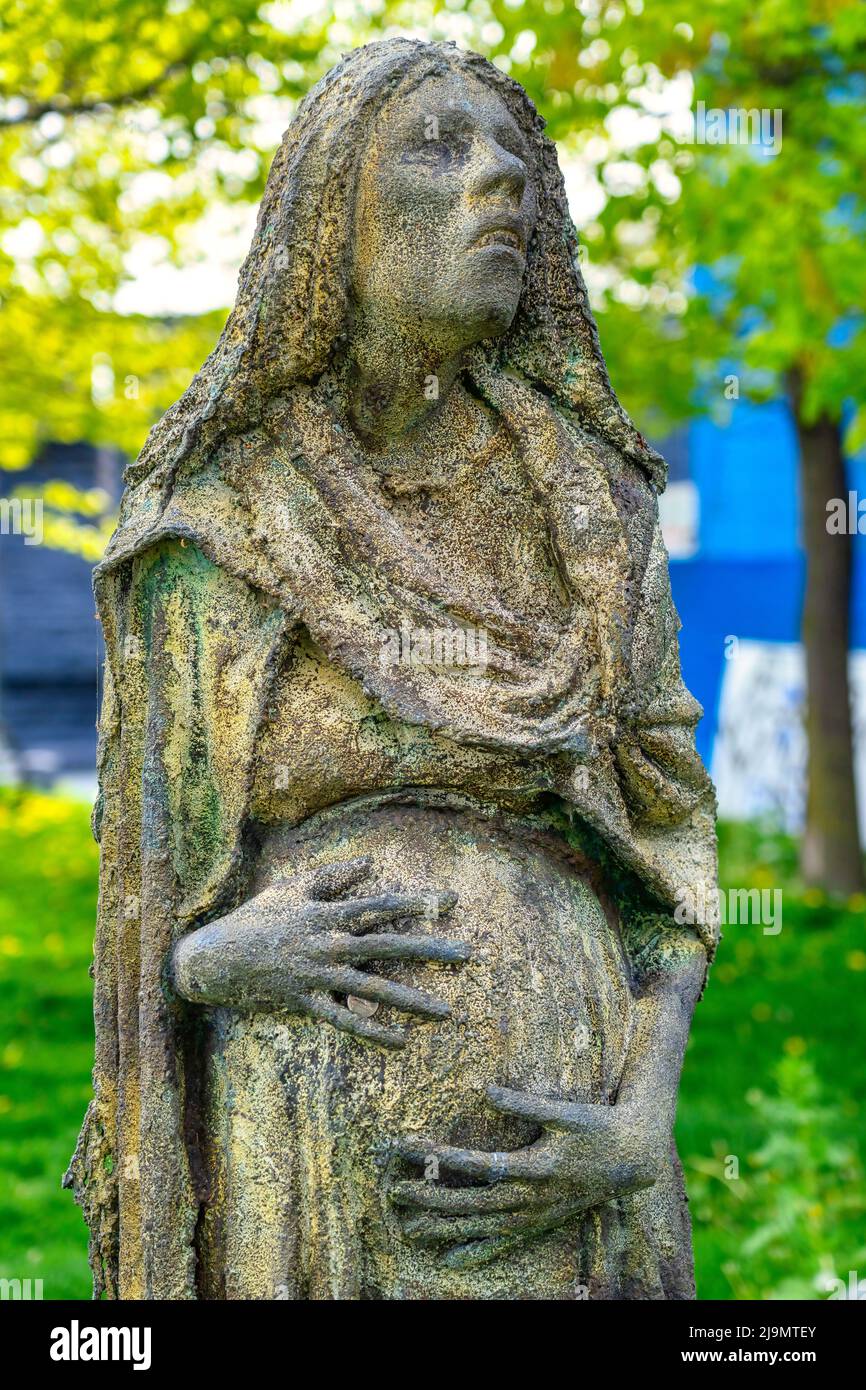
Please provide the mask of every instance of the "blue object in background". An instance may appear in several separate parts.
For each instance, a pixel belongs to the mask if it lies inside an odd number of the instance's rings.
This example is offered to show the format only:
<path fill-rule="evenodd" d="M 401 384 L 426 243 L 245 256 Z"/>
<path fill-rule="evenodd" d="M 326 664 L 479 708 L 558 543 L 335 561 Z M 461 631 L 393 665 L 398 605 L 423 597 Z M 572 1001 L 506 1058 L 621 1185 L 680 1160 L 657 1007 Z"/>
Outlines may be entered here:
<path fill-rule="evenodd" d="M 680 637 L 682 670 L 686 685 L 705 710 L 697 732 L 698 749 L 706 764 L 711 764 L 725 664 L 725 641 L 732 636 L 755 641 L 794 642 L 798 640 L 805 567 L 802 554 L 770 559 L 733 559 L 696 557 L 691 560 L 671 561 L 672 594 L 683 625 Z"/>
<path fill-rule="evenodd" d="M 745 402 L 734 403 L 729 424 L 723 428 L 707 419 L 696 420 L 689 428 L 689 471 L 700 498 L 699 555 L 708 559 L 789 557 L 797 551 L 799 518 L 798 443 L 790 413 L 782 401 L 760 406 Z"/>
<path fill-rule="evenodd" d="M 684 627 L 680 636 L 683 674 L 686 684 L 705 709 L 698 731 L 698 748 L 706 762 L 711 764 L 725 664 L 725 641 L 733 635 L 742 640 L 785 643 L 798 643 L 805 576 L 805 559 L 800 540 L 799 450 L 794 423 L 786 403 L 779 400 L 763 405 L 733 401 L 729 421 L 724 427 L 704 417 L 688 426 L 686 449 L 676 437 L 674 480 L 691 479 L 697 492 L 699 515 L 696 552 L 688 558 L 671 560 L 672 593 Z M 852 607 L 852 648 L 866 648 L 866 536 L 855 537 Z M 866 456 L 849 461 L 848 487 L 866 499 Z"/>

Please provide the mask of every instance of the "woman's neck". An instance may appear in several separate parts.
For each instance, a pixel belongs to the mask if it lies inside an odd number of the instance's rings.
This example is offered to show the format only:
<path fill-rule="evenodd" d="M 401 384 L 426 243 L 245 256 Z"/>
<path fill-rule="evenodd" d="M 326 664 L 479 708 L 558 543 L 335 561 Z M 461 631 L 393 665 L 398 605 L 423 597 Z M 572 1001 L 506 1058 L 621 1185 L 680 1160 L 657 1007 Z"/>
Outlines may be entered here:
<path fill-rule="evenodd" d="M 353 428 L 368 451 L 385 454 L 410 451 L 443 414 L 463 365 L 465 349 L 450 342 L 440 342 L 426 329 L 422 337 L 401 326 L 373 321 L 356 325 L 348 358 L 346 381 L 349 415 Z"/>

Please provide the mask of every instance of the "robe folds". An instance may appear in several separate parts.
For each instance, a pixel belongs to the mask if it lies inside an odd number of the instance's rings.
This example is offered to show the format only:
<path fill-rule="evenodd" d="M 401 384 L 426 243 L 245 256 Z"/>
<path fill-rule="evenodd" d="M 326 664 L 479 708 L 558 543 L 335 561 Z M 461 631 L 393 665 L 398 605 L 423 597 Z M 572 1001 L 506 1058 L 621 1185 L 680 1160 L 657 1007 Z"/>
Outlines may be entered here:
<path fill-rule="evenodd" d="M 360 474 L 349 440 L 317 392 L 302 386 L 268 405 L 257 428 L 223 440 L 208 462 L 157 487 L 146 478 L 126 493 L 118 528 L 94 582 L 107 653 L 99 742 L 99 796 L 93 822 L 102 849 L 94 971 L 96 1031 L 95 1092 L 68 1175 L 90 1227 L 95 1292 L 123 1298 L 196 1298 L 195 1246 L 200 1180 L 195 1167 L 197 1063 L 189 1008 L 174 996 L 165 975 L 170 951 L 179 936 L 242 901 L 249 867 L 246 838 L 255 750 L 281 659 L 301 627 L 395 719 L 429 728 L 459 744 L 549 758 L 555 796 L 641 884 L 662 923 L 685 892 L 700 903 L 715 880 L 714 797 L 693 743 L 700 708 L 684 688 L 679 669 L 677 630 L 653 486 L 641 470 L 517 378 L 478 369 L 473 386 L 505 423 L 549 527 L 553 551 L 573 602 L 566 629 L 527 624 L 504 607 L 450 592 Z M 484 669 L 382 664 L 382 636 L 407 622 L 418 629 L 476 626 L 486 632 L 488 658 Z M 714 923 L 696 922 L 695 930 L 711 955 Z"/>

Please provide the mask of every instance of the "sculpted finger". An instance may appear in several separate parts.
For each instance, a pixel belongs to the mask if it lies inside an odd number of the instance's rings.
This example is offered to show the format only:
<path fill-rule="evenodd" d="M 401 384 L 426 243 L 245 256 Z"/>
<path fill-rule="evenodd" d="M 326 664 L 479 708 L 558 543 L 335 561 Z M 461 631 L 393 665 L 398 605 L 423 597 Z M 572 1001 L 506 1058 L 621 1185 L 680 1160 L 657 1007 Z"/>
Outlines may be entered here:
<path fill-rule="evenodd" d="M 323 939 L 324 955 L 328 959 L 354 961 L 380 961 L 398 959 L 460 963 L 470 959 L 471 949 L 468 943 L 430 936 L 400 935 L 381 933 L 366 936 L 340 935 L 335 933 L 330 939 Z"/>
<path fill-rule="evenodd" d="M 533 1186 L 511 1182 L 505 1182 L 489 1187 L 451 1188 L 426 1180 L 408 1180 L 394 1184 L 389 1193 L 390 1202 L 399 1207 L 438 1212 L 452 1216 L 469 1216 L 500 1211 L 514 1211 L 549 1204 L 549 1199 L 543 1190 Z"/>
<path fill-rule="evenodd" d="M 540 1222 L 539 1213 L 498 1212 L 493 1214 L 464 1217 L 450 1217 L 428 1214 L 412 1216 L 402 1223 L 401 1232 L 408 1242 L 422 1246 L 462 1243 L 473 1240 L 505 1236 L 516 1233 L 522 1234 L 537 1229 L 544 1230 L 548 1227 Z"/>
<path fill-rule="evenodd" d="M 346 967 L 335 966 L 326 970 L 327 989 L 390 1005 L 404 1012 L 435 1019 L 443 1019 L 450 1016 L 450 1008 L 448 1004 L 432 995 L 412 987 L 395 983 L 378 976 Z"/>
<path fill-rule="evenodd" d="M 536 1121 L 546 1127 L 572 1133 L 600 1132 L 612 1123 L 612 1107 L 601 1105 L 587 1105 L 539 1097 L 528 1093 L 490 1085 L 487 1089 L 487 1096 L 492 1106 L 500 1112 Z"/>
<path fill-rule="evenodd" d="M 452 909 L 458 898 L 452 891 L 422 895 L 384 894 L 377 897 L 349 899 L 343 902 L 330 903 L 324 913 L 320 910 L 313 914 L 316 926 L 331 930 L 344 930 L 353 934 L 361 934 L 373 930 L 384 922 L 396 922 L 405 918 L 419 918 L 434 921 Z"/>
<path fill-rule="evenodd" d="M 319 901 L 329 901 L 337 898 L 369 876 L 373 862 L 368 855 L 324 865 L 313 871 L 308 893 L 311 899 Z"/>
<path fill-rule="evenodd" d="M 470 1150 L 412 1139 L 400 1138 L 392 1142 L 392 1149 L 403 1157 L 415 1163 L 426 1165 L 432 1158 L 449 1171 L 494 1183 L 511 1179 L 536 1181 L 556 1176 L 555 1160 L 552 1154 L 534 1146 L 508 1152 L 491 1152 Z"/>
<path fill-rule="evenodd" d="M 479 1239 L 455 1247 L 444 1256 L 444 1263 L 450 1268 L 466 1270 L 481 1267 L 532 1239 L 564 1225 L 592 1205 L 583 1198 L 570 1202 L 548 1207 L 544 1212 L 528 1213 L 512 1216 L 508 1229 L 484 1235 Z"/>
<path fill-rule="evenodd" d="M 648 1188 L 654 1185 L 659 1175 L 650 1159 L 639 1159 L 631 1162 L 626 1161 L 614 1164 L 605 1176 L 606 1200 Z"/>
<path fill-rule="evenodd" d="M 402 1047 L 405 1043 L 405 1034 L 401 1029 L 387 1027 L 356 1015 L 330 998 L 327 994 L 317 993 L 301 997 L 300 1001 L 310 1014 L 328 1022 L 342 1031 L 357 1037 L 392 1048 Z"/>
<path fill-rule="evenodd" d="M 448 1268 L 464 1271 L 482 1267 L 507 1254 L 523 1243 L 529 1236 L 501 1236 L 457 1246 L 443 1255 L 443 1262 Z"/>

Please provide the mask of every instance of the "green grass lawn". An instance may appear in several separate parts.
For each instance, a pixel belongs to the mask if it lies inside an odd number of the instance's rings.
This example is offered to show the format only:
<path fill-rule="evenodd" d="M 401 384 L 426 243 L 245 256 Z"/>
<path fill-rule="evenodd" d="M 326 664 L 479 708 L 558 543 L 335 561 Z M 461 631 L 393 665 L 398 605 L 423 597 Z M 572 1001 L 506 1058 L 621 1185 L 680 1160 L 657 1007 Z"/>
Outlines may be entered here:
<path fill-rule="evenodd" d="M 678 1135 L 692 1205 L 699 1295 L 704 1298 L 826 1297 L 825 1279 L 855 1270 L 866 1279 L 866 1184 L 856 1143 L 866 1111 L 866 899 L 833 906 L 799 886 L 792 843 L 753 827 L 722 827 L 722 882 L 725 887 L 783 889 L 782 932 L 769 936 L 760 925 L 728 926 L 705 999 L 698 1007 L 683 1078 Z M 85 1228 L 70 1195 L 59 1187 L 89 1094 L 92 1035 L 89 967 L 95 906 L 97 854 L 89 835 L 87 808 L 58 798 L 6 791 L 0 799 L 0 1277 L 42 1278 L 45 1298 L 89 1297 Z"/>
<path fill-rule="evenodd" d="M 18 797 L 7 791 L 0 800 L 0 1089 L 0 1277 L 42 1278 L 45 1298 L 89 1297 L 86 1229 L 70 1194 L 59 1187 L 88 1100 L 93 1046 L 90 966 L 96 898 L 97 851 L 89 832 L 87 808 L 33 793 Z"/>

